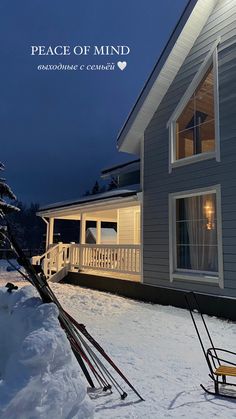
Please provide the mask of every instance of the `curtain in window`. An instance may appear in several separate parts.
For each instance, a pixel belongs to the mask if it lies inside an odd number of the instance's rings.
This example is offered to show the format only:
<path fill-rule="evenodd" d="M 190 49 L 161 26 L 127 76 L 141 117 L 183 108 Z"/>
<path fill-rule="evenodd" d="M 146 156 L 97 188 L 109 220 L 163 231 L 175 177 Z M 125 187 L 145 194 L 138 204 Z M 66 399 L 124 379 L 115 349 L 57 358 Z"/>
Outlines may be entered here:
<path fill-rule="evenodd" d="M 176 222 L 177 268 L 197 271 L 212 272 L 218 272 L 217 231 L 216 208 L 216 197 L 214 193 L 213 194 L 201 195 L 185 198 L 177 199 L 176 204 Z"/>

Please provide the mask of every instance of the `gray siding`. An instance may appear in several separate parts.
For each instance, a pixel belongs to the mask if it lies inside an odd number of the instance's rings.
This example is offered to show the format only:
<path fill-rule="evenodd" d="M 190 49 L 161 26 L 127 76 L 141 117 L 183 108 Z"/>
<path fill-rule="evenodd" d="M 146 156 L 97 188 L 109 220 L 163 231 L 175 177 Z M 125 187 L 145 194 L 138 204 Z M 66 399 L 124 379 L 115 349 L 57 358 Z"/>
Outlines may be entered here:
<path fill-rule="evenodd" d="M 236 4 L 235 0 L 219 0 L 218 3 L 173 82 L 145 132 L 144 149 L 144 197 L 143 232 L 144 251 L 143 260 L 144 282 L 151 285 L 166 286 L 182 289 L 190 289 L 224 295 L 236 296 Z M 224 269 L 224 290 L 216 286 L 179 281 L 169 282 L 169 238 L 168 197 L 169 193 L 215 185 L 221 183 L 222 203 L 222 225 Z M 173 169 L 172 173 L 168 174 L 169 142 L 168 138 L 169 134 L 166 124 L 178 104 L 178 100 L 182 97 L 214 42 L 221 35 L 221 42 L 218 49 L 220 126 L 221 156 L 220 164 L 213 159 Z"/>

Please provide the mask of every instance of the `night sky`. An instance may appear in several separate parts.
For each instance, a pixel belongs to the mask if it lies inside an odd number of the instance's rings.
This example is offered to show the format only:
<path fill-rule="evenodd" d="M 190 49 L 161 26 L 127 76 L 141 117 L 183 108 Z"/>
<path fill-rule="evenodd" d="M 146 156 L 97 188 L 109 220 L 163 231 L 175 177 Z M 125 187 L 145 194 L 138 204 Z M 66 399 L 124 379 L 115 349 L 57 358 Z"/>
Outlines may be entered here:
<path fill-rule="evenodd" d="M 187 3 L 187 0 L 56 0 L 2 0 L 0 4 L 0 34 L 1 44 L 0 85 L 0 110 L 1 152 L 0 159 L 8 167 L 5 176 L 20 200 L 27 202 L 33 201 L 42 204 L 76 198 L 92 187 L 102 168 L 134 158 L 116 151 L 116 137 L 134 103 Z M 31 56 L 31 45 L 92 45 L 128 45 L 132 52 L 127 56 L 72 56 L 67 57 L 53 56 Z M 127 68 L 122 71 L 117 68 L 113 71 L 38 71 L 37 66 L 41 64 L 103 64 L 127 60 Z"/>

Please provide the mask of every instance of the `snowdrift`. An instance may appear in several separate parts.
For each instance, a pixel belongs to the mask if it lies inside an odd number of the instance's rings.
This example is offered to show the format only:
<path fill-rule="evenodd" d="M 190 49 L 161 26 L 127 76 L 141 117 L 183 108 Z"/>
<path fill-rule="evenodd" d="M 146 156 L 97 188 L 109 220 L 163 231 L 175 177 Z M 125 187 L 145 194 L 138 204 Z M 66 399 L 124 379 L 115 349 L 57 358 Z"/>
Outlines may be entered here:
<path fill-rule="evenodd" d="M 10 294 L 6 288 L 0 288 L 0 419 L 23 419 L 27 418 L 36 419 L 85 419 L 93 417 L 93 407 L 86 393 L 86 388 L 81 379 L 81 373 L 77 362 L 72 352 L 65 334 L 61 328 L 58 319 L 58 308 L 53 304 L 43 304 L 32 286 L 27 286 Z"/>

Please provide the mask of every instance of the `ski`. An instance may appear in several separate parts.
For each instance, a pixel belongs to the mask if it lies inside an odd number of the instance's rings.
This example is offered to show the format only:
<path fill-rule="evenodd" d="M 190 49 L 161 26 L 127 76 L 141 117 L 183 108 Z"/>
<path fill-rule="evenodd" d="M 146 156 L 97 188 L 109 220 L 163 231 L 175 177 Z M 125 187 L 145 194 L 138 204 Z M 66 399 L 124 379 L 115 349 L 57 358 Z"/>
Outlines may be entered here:
<path fill-rule="evenodd" d="M 96 387 L 91 374 L 98 383 L 98 393 L 102 391 L 111 394 L 112 386 L 116 389 L 123 401 L 128 395 L 101 360 L 95 351 L 104 359 L 142 402 L 143 398 L 122 372 L 95 339 L 89 334 L 84 325 L 78 322 L 64 310 L 56 296 L 53 292 L 48 283 L 45 275 L 42 269 L 37 272 L 16 241 L 11 231 L 9 223 L 7 221 L 7 231 L 1 229 L 1 235 L 7 240 L 17 256 L 17 261 L 24 269 L 26 274 L 19 269 L 18 272 L 34 286 L 37 290 L 44 304 L 53 302 L 57 305 L 59 312 L 59 321 L 66 334 L 71 346 L 73 352 L 88 383 L 90 387 L 90 394 L 96 394 Z M 86 341 L 90 342 L 90 346 Z"/>

